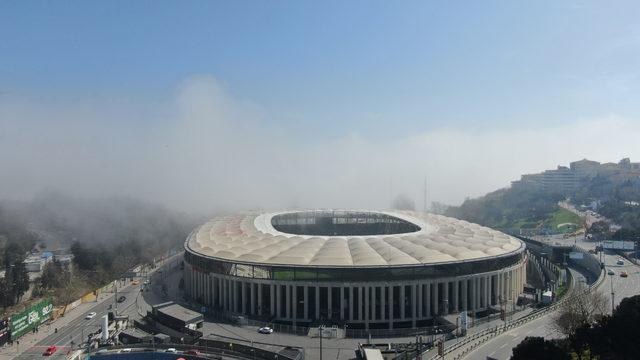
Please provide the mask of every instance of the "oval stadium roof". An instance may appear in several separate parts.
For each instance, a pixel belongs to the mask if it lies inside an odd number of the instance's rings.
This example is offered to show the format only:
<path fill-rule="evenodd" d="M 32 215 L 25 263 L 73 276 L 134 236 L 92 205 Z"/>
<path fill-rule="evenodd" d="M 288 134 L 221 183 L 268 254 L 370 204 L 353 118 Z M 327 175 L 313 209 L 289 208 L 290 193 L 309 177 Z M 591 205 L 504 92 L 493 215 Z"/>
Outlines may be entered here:
<path fill-rule="evenodd" d="M 397 234 L 324 236 L 291 234 L 276 230 L 272 224 L 273 216 L 302 212 L 306 211 L 240 214 L 214 218 L 192 232 L 184 245 L 192 252 L 225 261 L 269 265 L 327 267 L 381 267 L 409 265 L 423 265 L 477 260 L 522 252 L 525 246 L 520 240 L 500 232 L 465 221 L 434 214 L 396 210 L 374 211 L 353 210 L 335 210 L 343 215 L 351 213 L 385 215 L 406 221 L 419 227 L 418 231 Z M 333 210 L 322 210 L 325 214 Z"/>

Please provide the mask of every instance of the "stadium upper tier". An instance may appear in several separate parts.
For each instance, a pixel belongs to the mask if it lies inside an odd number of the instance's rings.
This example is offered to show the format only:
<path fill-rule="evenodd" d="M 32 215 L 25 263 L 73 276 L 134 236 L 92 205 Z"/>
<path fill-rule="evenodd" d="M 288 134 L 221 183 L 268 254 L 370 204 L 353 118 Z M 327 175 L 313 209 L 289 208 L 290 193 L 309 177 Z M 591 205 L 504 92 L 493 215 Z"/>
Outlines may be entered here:
<path fill-rule="evenodd" d="M 241 214 L 214 218 L 192 232 L 185 244 L 188 251 L 198 255 L 235 263 L 313 267 L 379 267 L 440 264 L 473 261 L 512 255 L 524 251 L 524 244 L 519 240 L 497 231 L 468 222 L 438 215 L 407 211 L 311 210 L 256 214 Z"/>

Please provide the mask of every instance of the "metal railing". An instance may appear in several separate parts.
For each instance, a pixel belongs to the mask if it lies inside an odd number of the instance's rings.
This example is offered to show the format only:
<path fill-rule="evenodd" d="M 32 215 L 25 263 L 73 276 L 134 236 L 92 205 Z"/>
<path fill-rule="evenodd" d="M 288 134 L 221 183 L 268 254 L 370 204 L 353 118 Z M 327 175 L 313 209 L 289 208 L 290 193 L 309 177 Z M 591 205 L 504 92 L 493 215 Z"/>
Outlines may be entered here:
<path fill-rule="evenodd" d="M 564 298 L 549 306 L 535 311 L 519 319 L 507 322 L 503 325 L 499 325 L 473 334 L 461 341 L 450 346 L 444 348 L 445 355 L 462 348 L 464 349 L 453 358 L 456 360 L 461 359 L 469 353 L 484 343 L 501 334 L 514 328 L 518 327 L 548 314 L 556 310 L 563 305 L 579 296 L 585 295 L 598 288 L 605 281 L 605 272 L 601 271 L 600 275 L 596 281 L 583 291 L 573 295 L 573 289 L 571 295 L 567 294 Z"/>

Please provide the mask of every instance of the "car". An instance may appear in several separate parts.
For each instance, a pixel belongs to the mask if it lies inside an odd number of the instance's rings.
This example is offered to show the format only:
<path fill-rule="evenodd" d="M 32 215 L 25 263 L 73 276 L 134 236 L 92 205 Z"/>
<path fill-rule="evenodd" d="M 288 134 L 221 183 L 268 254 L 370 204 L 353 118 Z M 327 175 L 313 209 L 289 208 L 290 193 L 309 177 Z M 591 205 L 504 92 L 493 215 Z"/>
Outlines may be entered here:
<path fill-rule="evenodd" d="M 622 259 L 618 259 L 617 261 L 617 265 L 624 265 L 624 261 Z"/>
<path fill-rule="evenodd" d="M 108 349 L 102 348 L 104 349 L 99 349 L 99 350 L 95 352 L 101 354 L 105 353 L 108 353 Z"/>
<path fill-rule="evenodd" d="M 91 312 L 87 314 L 85 318 L 85 319 L 89 320 L 87 319 L 91 319 L 97 315 L 97 313 L 95 312 Z"/>
<path fill-rule="evenodd" d="M 120 303 L 124 302 L 126 299 L 126 297 L 124 296 L 120 296 L 119 298 L 118 296 L 117 302 Z"/>
<path fill-rule="evenodd" d="M 167 353 L 175 353 L 173 354 L 177 353 L 177 350 L 175 348 L 169 348 L 164 351 Z"/>
<path fill-rule="evenodd" d="M 148 279 L 144 281 L 145 286 L 146 285 L 150 284 L 150 279 L 149 281 Z"/>
<path fill-rule="evenodd" d="M 130 348 L 124 348 L 119 351 L 121 353 L 129 353 L 133 350 Z"/>
<path fill-rule="evenodd" d="M 132 285 L 138 285 L 141 283 L 137 280 L 133 280 L 132 283 Z"/>
<path fill-rule="evenodd" d="M 194 355 L 196 356 L 201 354 L 195 350 L 186 350 L 188 351 L 183 351 L 183 354 L 188 355 Z"/>
<path fill-rule="evenodd" d="M 268 327 L 262 327 L 258 329 L 258 332 L 264 334 L 269 334 L 273 333 L 274 330 L 272 328 Z"/>
<path fill-rule="evenodd" d="M 612 269 L 608 269 L 607 274 L 610 275 L 615 275 L 615 273 Z"/>
<path fill-rule="evenodd" d="M 624 278 L 628 277 L 628 273 L 624 271 L 620 272 L 620 277 L 626 277 Z"/>
<path fill-rule="evenodd" d="M 44 353 L 43 352 L 43 356 L 50 356 L 57 351 L 57 347 L 54 345 L 50 345 L 52 346 L 47 347 Z"/>

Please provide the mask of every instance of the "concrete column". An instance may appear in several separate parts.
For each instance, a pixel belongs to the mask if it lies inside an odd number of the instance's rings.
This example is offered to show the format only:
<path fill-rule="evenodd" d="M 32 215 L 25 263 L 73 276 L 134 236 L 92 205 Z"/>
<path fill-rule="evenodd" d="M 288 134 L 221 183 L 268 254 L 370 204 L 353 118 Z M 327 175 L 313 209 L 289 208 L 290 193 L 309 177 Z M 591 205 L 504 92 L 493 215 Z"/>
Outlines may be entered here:
<path fill-rule="evenodd" d="M 332 315 L 332 286 L 330 285 L 328 286 L 327 287 L 327 316 L 330 320 L 333 316 Z"/>
<path fill-rule="evenodd" d="M 459 281 L 455 280 L 452 283 L 453 288 L 452 291 L 452 298 L 453 296 L 452 303 L 452 311 L 456 314 L 459 310 Z"/>
<path fill-rule="evenodd" d="M 256 284 L 252 283 L 249 283 L 250 287 L 249 288 L 250 308 L 250 313 L 253 315 L 257 314 L 256 307 Z"/>
<path fill-rule="evenodd" d="M 241 286 L 241 294 L 242 300 L 241 298 L 242 305 L 241 310 L 242 308 L 242 313 L 245 314 L 247 313 L 247 296 L 246 285 L 244 282 L 240 282 Z"/>
<path fill-rule="evenodd" d="M 317 286 L 315 288 L 315 316 L 317 320 L 320 319 L 320 288 L 321 287 Z"/>
<path fill-rule="evenodd" d="M 264 314 L 263 303 L 263 287 L 262 283 L 259 283 L 257 284 L 258 288 L 257 294 L 258 298 L 257 302 L 258 304 L 258 309 L 257 314 L 261 316 Z"/>
<path fill-rule="evenodd" d="M 298 319 L 298 315 L 297 311 L 298 307 L 297 286 L 296 285 L 292 285 L 292 306 L 291 310 L 292 316 L 294 323 Z"/>
<path fill-rule="evenodd" d="M 438 282 L 434 282 L 433 285 L 433 295 L 434 293 L 433 302 L 434 316 L 438 316 L 441 312 L 441 310 L 439 304 L 439 289 Z"/>
<path fill-rule="evenodd" d="M 405 318 L 405 307 L 406 303 L 405 292 L 405 286 L 403 283 L 400 287 L 400 317 L 403 321 Z"/>
<path fill-rule="evenodd" d="M 238 312 L 239 311 L 238 302 L 240 295 L 238 291 L 238 282 L 234 280 L 232 281 L 233 287 L 233 306 L 234 312 Z"/>
<path fill-rule="evenodd" d="M 461 291 L 462 293 L 462 309 L 463 311 L 467 311 L 468 309 L 468 293 L 467 289 L 468 285 L 468 281 L 469 280 L 465 279 L 463 280 L 462 281 Z"/>
<path fill-rule="evenodd" d="M 480 276 L 475 278 L 476 285 L 474 289 L 476 300 L 476 310 L 482 309 L 481 294 L 482 289 L 481 284 L 481 280 Z"/>
<path fill-rule="evenodd" d="M 475 312 L 476 310 L 476 303 L 477 299 L 476 292 L 476 278 L 474 277 L 470 279 L 469 290 L 470 300 L 471 306 L 470 311 Z"/>
<path fill-rule="evenodd" d="M 340 288 L 340 300 L 339 304 L 340 308 L 340 320 L 343 321 L 345 320 L 344 311 L 344 286 L 341 285 Z"/>
<path fill-rule="evenodd" d="M 369 286 L 365 286 L 367 287 L 364 287 L 364 315 L 365 329 L 368 329 L 369 321 L 370 310 L 369 303 L 370 305 L 369 299 L 369 295 L 370 291 L 369 290 Z"/>
<path fill-rule="evenodd" d="M 442 289 L 443 295 L 443 315 L 448 315 L 449 313 L 449 305 L 450 307 L 449 300 L 449 283 L 450 282 L 447 281 L 443 282 L 443 291 Z"/>
<path fill-rule="evenodd" d="M 304 286 L 303 294 L 304 300 L 304 319 L 307 320 L 309 319 L 308 312 L 309 305 L 309 301 L 308 286 Z"/>
<path fill-rule="evenodd" d="M 411 296 L 412 322 L 412 327 L 414 328 L 416 327 L 417 311 L 417 295 L 418 285 L 414 284 L 413 284 L 411 288 L 411 292 L 412 292 Z"/>
<path fill-rule="evenodd" d="M 282 309 L 282 305 L 281 307 L 282 301 L 282 297 L 281 290 L 282 290 L 280 285 L 276 285 L 276 312 L 278 320 L 283 318 Z"/>
<path fill-rule="evenodd" d="M 354 295 L 353 286 L 349 286 L 348 291 L 349 289 L 349 299 L 348 303 L 349 309 L 349 321 L 353 322 L 354 318 L 354 303 L 353 299 Z"/>
<path fill-rule="evenodd" d="M 389 329 L 393 329 L 394 315 L 393 306 L 394 308 L 393 299 L 393 295 L 394 291 L 393 290 L 393 286 L 389 286 L 388 296 L 389 302 Z"/>
<path fill-rule="evenodd" d="M 376 309 L 377 305 L 376 297 L 377 293 L 377 287 L 373 286 L 370 291 L 371 293 L 371 312 L 370 321 L 375 322 L 377 318 L 377 313 Z"/>
<path fill-rule="evenodd" d="M 218 303 L 217 298 L 218 289 L 216 283 L 216 277 L 212 275 L 211 278 L 211 282 L 212 296 L 211 305 L 213 308 L 217 307 Z"/>
<path fill-rule="evenodd" d="M 431 310 L 431 291 L 430 282 L 428 282 L 423 285 L 424 289 L 424 296 L 425 310 L 423 314 L 426 318 L 430 318 L 432 313 Z"/>
<path fill-rule="evenodd" d="M 485 277 L 486 297 L 486 306 L 488 309 L 491 305 L 491 276 L 487 276 Z"/>
<path fill-rule="evenodd" d="M 276 316 L 276 312 L 275 299 L 276 286 L 273 284 L 271 284 L 270 287 L 270 314 L 272 317 Z"/>
<path fill-rule="evenodd" d="M 358 315 L 357 320 L 362 321 L 364 321 L 363 305 L 364 301 L 363 299 L 364 297 L 364 291 L 362 287 L 359 286 L 355 289 L 357 289 L 358 295 L 358 300 L 356 304 L 355 304 L 358 308 Z"/>
<path fill-rule="evenodd" d="M 423 312 L 423 293 L 424 291 L 423 284 L 418 284 L 417 287 L 417 292 L 418 290 L 417 297 L 418 295 L 417 302 L 418 302 L 417 306 L 418 312 L 417 314 L 419 319 L 421 319 L 424 317 Z"/>
<path fill-rule="evenodd" d="M 380 287 L 380 299 L 381 315 L 380 319 L 383 321 L 385 320 L 386 310 L 386 290 L 385 292 L 386 286 L 385 287 L 384 285 Z"/>
<path fill-rule="evenodd" d="M 291 285 L 286 285 L 285 288 L 285 315 L 286 319 L 291 319 L 292 317 L 291 305 L 292 301 L 291 290 Z"/>

